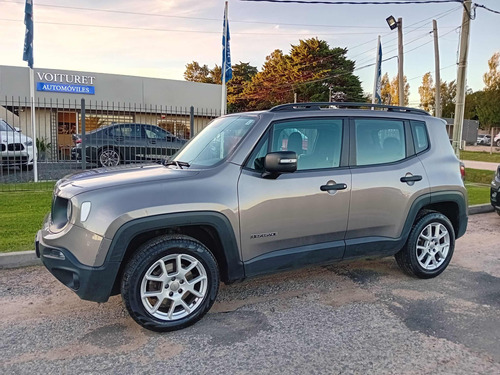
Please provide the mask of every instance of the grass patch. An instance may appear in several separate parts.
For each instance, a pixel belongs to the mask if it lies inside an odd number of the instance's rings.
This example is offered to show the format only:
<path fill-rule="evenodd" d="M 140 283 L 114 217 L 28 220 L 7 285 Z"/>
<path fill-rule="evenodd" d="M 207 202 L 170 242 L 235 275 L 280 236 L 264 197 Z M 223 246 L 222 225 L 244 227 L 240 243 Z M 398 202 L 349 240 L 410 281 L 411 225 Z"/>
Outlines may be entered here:
<path fill-rule="evenodd" d="M 50 210 L 52 195 L 52 190 L 47 189 L 46 191 L 14 191 L 8 192 L 0 191 L 0 252 L 22 251 L 34 249 L 34 241 L 36 233 L 41 227 L 44 217 Z"/>
<path fill-rule="evenodd" d="M 476 185 L 466 184 L 466 188 L 468 193 L 469 206 L 472 205 L 483 204 L 490 203 L 490 186 L 480 186 Z"/>
<path fill-rule="evenodd" d="M 483 184 L 490 185 L 491 181 L 494 179 L 495 171 L 492 171 L 476 169 L 466 168 L 466 172 L 465 181 L 466 183 L 470 183 Z"/>
<path fill-rule="evenodd" d="M 8 183 L 0 184 L 0 193 L 5 192 L 28 191 L 32 192 L 35 191 L 53 191 L 54 186 L 56 181 L 42 181 L 35 183 L 36 182 L 18 183 Z"/>
<path fill-rule="evenodd" d="M 500 153 L 494 153 L 490 155 L 489 152 L 481 151 L 460 151 L 460 160 L 478 161 L 500 163 Z"/>

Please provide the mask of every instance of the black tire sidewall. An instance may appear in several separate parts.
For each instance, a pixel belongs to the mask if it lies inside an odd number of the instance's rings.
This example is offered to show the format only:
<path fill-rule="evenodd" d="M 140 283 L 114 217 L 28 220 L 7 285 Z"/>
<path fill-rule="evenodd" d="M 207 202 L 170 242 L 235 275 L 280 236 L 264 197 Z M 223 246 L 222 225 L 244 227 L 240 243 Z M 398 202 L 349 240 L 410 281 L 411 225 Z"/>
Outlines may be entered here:
<path fill-rule="evenodd" d="M 406 251 L 409 251 L 410 264 L 416 276 L 423 278 L 431 278 L 439 275 L 446 269 L 450 262 L 454 252 L 455 238 L 454 228 L 448 218 L 442 214 L 438 213 L 431 213 L 422 217 L 413 228 L 410 234 Z M 416 248 L 419 236 L 424 228 L 431 223 L 439 223 L 445 226 L 449 234 L 450 240 L 449 250 L 445 261 L 437 268 L 433 270 L 427 270 L 422 267 L 418 261 Z"/>
<path fill-rule="evenodd" d="M 131 316 L 137 322 L 145 328 L 155 331 L 171 331 L 184 328 L 193 324 L 199 320 L 210 308 L 213 304 L 217 295 L 219 284 L 219 275 L 217 265 L 215 259 L 206 247 L 202 244 L 195 240 L 183 238 L 182 239 L 176 238 L 171 239 L 167 238 L 159 242 L 156 241 L 146 244 L 131 260 L 125 271 L 122 281 L 122 297 Z M 173 321 L 165 321 L 157 318 L 148 313 L 141 302 L 140 291 L 142 280 L 147 270 L 158 260 L 168 255 L 181 253 L 192 256 L 198 260 L 203 266 L 207 274 L 207 292 L 204 299 L 194 312 L 181 319 Z"/>

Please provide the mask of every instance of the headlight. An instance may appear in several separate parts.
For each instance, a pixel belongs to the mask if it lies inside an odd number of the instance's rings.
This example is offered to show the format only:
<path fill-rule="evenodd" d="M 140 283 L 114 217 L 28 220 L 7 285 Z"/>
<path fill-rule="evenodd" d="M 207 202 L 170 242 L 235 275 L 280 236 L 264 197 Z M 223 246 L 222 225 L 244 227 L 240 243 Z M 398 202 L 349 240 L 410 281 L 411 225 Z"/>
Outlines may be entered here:
<path fill-rule="evenodd" d="M 25 143 L 26 146 L 32 146 L 33 145 L 33 141 L 31 140 L 27 140 Z"/>
<path fill-rule="evenodd" d="M 68 200 L 67 204 L 66 213 L 66 218 L 68 222 L 71 220 L 72 212 L 72 205 L 71 200 Z"/>

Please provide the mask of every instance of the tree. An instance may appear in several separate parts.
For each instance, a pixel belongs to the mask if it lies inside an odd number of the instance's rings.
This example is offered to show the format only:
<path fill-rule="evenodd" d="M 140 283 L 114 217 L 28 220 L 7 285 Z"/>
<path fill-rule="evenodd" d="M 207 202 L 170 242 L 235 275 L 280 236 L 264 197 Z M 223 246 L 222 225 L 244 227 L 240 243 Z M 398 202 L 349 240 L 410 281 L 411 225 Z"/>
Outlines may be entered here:
<path fill-rule="evenodd" d="M 248 105 L 248 101 L 241 96 L 247 84 L 258 71 L 256 67 L 252 66 L 248 63 L 244 63 L 240 61 L 238 64 L 232 66 L 233 74 L 233 78 L 228 82 L 227 89 L 228 111 L 231 113 L 244 111 Z"/>
<path fill-rule="evenodd" d="M 346 58 L 347 50 L 342 48 L 331 48 L 326 41 L 315 38 L 300 40 L 297 45 L 292 45 L 290 53 L 285 55 L 281 50 L 275 50 L 266 60 L 261 71 L 255 75 L 245 89 L 241 97 L 249 101 L 248 109 L 263 109 L 275 105 L 293 101 L 295 92 L 300 102 L 313 101 L 328 101 L 330 90 L 347 101 L 365 101 L 359 78 L 353 74 L 354 68 L 354 62 Z"/>
<path fill-rule="evenodd" d="M 427 72 L 422 78 L 422 86 L 420 86 L 418 90 L 420 97 L 420 107 L 429 112 L 433 112 L 435 105 L 435 92 L 436 92 L 434 84 L 431 73 Z"/>
<path fill-rule="evenodd" d="M 456 81 L 454 80 L 450 82 L 442 81 L 441 84 L 441 100 L 442 118 L 453 118 L 455 110 L 456 86 Z"/>
<path fill-rule="evenodd" d="M 392 105 L 400 106 L 408 106 L 409 102 L 409 85 L 407 81 L 407 77 L 403 76 L 404 99 L 404 103 L 402 104 L 399 103 L 399 84 L 398 86 L 399 79 L 397 74 L 392 80 L 391 83 L 390 88 L 391 86 Z"/>
<path fill-rule="evenodd" d="M 210 76 L 211 72 L 207 65 L 200 66 L 199 62 L 194 61 L 186 65 L 186 69 L 184 75 L 185 80 L 189 81 L 207 83 L 213 83 L 212 77 Z"/>
<path fill-rule="evenodd" d="M 500 52 L 492 54 L 494 55 L 488 60 L 489 71 L 483 75 L 483 80 L 485 84 L 485 88 L 482 95 L 480 97 L 481 100 L 476 104 L 476 110 L 478 118 L 484 129 L 488 129 L 492 126 L 500 126 L 500 73 L 499 69 L 500 61 Z"/>
<path fill-rule="evenodd" d="M 388 74 L 389 73 L 385 73 L 381 79 L 381 100 L 382 104 L 390 105 L 392 101 L 391 89 L 391 85 Z"/>

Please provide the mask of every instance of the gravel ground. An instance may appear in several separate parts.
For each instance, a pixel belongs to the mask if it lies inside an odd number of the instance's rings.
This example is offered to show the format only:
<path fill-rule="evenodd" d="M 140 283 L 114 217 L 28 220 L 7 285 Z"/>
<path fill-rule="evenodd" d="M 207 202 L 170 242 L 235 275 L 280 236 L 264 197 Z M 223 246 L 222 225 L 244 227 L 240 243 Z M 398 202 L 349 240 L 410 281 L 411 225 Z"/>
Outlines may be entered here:
<path fill-rule="evenodd" d="M 499 215 L 491 213 L 471 216 L 468 234 L 459 240 L 450 267 L 437 279 L 419 280 L 401 274 L 392 258 L 336 264 L 263 277 L 228 286 L 222 286 L 216 303 L 209 314 L 192 327 L 172 333 L 158 334 L 140 328 L 128 315 L 118 295 L 104 305 L 81 300 L 57 281 L 42 267 L 0 271 L 0 350 L 2 354 L 0 373 L 11 374 L 43 373 L 48 374 L 123 373 L 267 374 L 500 374 L 500 250 L 498 244 Z"/>

